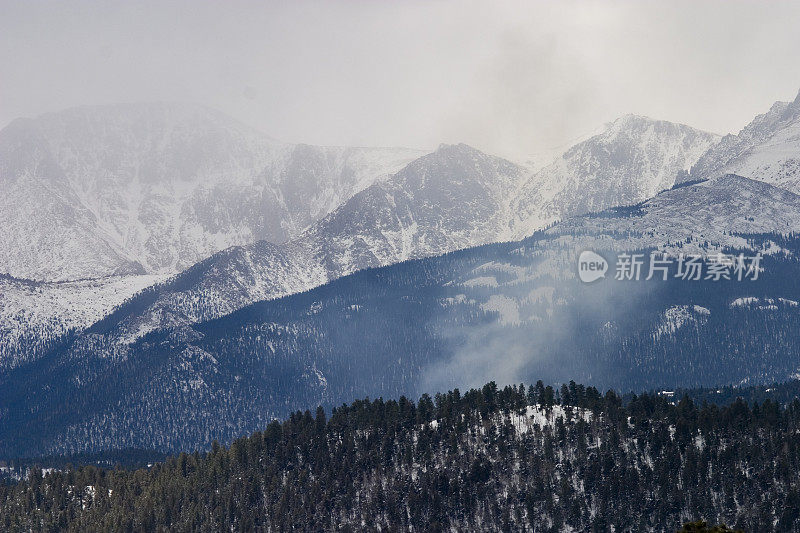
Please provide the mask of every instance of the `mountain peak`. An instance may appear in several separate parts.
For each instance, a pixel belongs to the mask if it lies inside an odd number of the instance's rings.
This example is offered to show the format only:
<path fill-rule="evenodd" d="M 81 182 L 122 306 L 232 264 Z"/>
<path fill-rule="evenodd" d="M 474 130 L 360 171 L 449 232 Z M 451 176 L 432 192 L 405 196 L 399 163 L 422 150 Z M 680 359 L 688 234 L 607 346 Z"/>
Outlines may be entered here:
<path fill-rule="evenodd" d="M 632 129 L 636 129 L 647 128 L 653 126 L 664 128 L 672 128 L 678 130 L 689 130 L 708 135 L 714 135 L 713 133 L 707 132 L 682 123 L 653 118 L 643 115 L 629 113 L 622 116 L 607 124 L 606 131 L 600 134 L 601 135 Z"/>
<path fill-rule="evenodd" d="M 216 118 L 225 117 L 224 113 L 203 105 L 190 102 L 168 101 L 143 101 L 141 102 L 124 102 L 107 104 L 85 105 L 76 106 L 56 111 L 47 112 L 34 117 L 37 122 L 44 123 L 62 121 L 68 119 L 84 118 L 98 120 L 111 121 L 130 120 L 135 118 L 165 116 L 179 117 L 200 116 L 215 116 Z"/>
<path fill-rule="evenodd" d="M 0 272 L 38 280 L 58 281 L 100 277 L 118 273 L 132 263 L 144 265 L 149 274 L 175 273 L 221 249 L 265 239 L 275 243 L 287 241 L 374 182 L 396 172 L 420 155 L 414 150 L 301 146 L 276 142 L 221 112 L 198 104 L 171 102 L 151 102 L 78 107 L 12 122 L 0 132 L 0 175 L 4 194 L 0 195 Z M 50 260 L 44 250 L 62 259 Z"/>
<path fill-rule="evenodd" d="M 194 114 L 201 114 L 221 116 L 226 116 L 222 112 L 207 106 L 194 102 L 172 101 L 138 101 L 134 102 L 123 102 L 103 104 L 80 105 L 41 114 L 35 118 L 44 119 L 51 117 L 74 115 L 93 115 L 110 116 L 126 114 L 181 114 L 185 115 Z"/>
<path fill-rule="evenodd" d="M 435 153 L 441 153 L 445 154 L 449 153 L 474 154 L 483 154 L 480 151 L 464 143 L 450 144 L 445 143 L 441 143 L 437 148 Z"/>
<path fill-rule="evenodd" d="M 467 173 L 473 173 L 477 167 L 489 167 L 498 166 L 504 168 L 504 173 L 515 174 L 521 171 L 521 167 L 503 158 L 486 153 L 464 143 L 448 144 L 442 143 L 435 151 L 412 162 L 409 166 L 418 165 L 422 166 L 432 164 L 458 168 Z"/>
<path fill-rule="evenodd" d="M 642 123 L 648 123 L 657 122 L 656 120 L 646 116 L 630 113 L 617 117 L 611 124 L 619 124 Z"/>
<path fill-rule="evenodd" d="M 496 185 L 512 180 L 516 180 L 522 172 L 522 168 L 515 164 L 502 158 L 485 153 L 464 143 L 457 144 L 440 144 L 435 152 L 421 157 L 413 161 L 398 173 L 399 182 L 404 182 L 404 187 L 413 190 L 423 187 L 423 184 L 435 182 L 448 187 L 461 187 L 466 183 L 492 183 Z"/>
<path fill-rule="evenodd" d="M 767 112 L 757 116 L 737 134 L 725 136 L 722 141 L 706 152 L 691 169 L 691 175 L 685 179 L 711 178 L 723 174 L 733 173 L 769 183 L 796 193 L 800 193 L 800 179 L 797 175 L 798 131 L 800 127 L 800 92 L 792 102 L 776 101 Z"/>
<path fill-rule="evenodd" d="M 686 172 L 699 157 L 720 138 L 716 135 L 687 126 L 633 114 L 629 114 L 618 118 L 602 132 L 573 146 L 551 164 L 536 172 L 528 181 L 515 209 L 520 213 L 512 234 L 519 237 L 530 234 L 544 225 L 558 219 L 605 209 L 617 205 L 626 205 L 638 203 L 674 185 L 678 176 Z"/>

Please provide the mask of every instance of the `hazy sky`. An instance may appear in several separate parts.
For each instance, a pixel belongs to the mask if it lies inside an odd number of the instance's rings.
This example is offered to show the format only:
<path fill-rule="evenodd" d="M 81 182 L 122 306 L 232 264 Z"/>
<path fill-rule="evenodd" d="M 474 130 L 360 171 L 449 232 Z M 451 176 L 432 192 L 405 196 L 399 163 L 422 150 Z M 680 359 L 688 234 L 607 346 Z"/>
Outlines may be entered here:
<path fill-rule="evenodd" d="M 564 145 L 627 112 L 686 123 L 720 133 L 737 131 L 756 114 L 763 112 L 776 100 L 792 100 L 800 87 L 800 3 L 734 2 L 408 2 L 169 2 L 53 2 L 0 0 L 0 125 L 18 116 L 31 116 L 76 105 L 155 100 L 192 100 L 220 109 L 280 140 L 318 144 L 393 145 L 432 148 L 442 142 L 466 142 L 487 151 L 507 155 L 537 153 Z"/>

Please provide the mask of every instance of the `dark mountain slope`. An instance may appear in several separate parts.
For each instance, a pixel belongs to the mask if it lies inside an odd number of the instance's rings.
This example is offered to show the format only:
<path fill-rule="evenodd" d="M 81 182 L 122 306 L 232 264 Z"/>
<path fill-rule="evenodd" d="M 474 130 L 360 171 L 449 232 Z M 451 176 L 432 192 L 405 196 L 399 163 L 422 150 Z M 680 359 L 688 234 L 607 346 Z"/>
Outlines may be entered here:
<path fill-rule="evenodd" d="M 127 447 L 174 450 L 208 446 L 214 438 L 227 442 L 293 410 L 321 404 L 331 407 L 352 396 L 395 396 L 473 385 L 493 378 L 506 384 L 540 377 L 553 384 L 572 379 L 625 391 L 661 387 L 768 383 L 786 379 L 800 370 L 797 356 L 800 291 L 797 238 L 790 234 L 730 234 L 724 228 L 764 230 L 797 227 L 800 200 L 794 194 L 743 178 L 730 177 L 671 190 L 646 203 L 567 221 L 522 242 L 491 245 L 356 273 L 313 290 L 277 300 L 261 302 L 215 320 L 153 332 L 131 343 L 119 343 L 118 320 L 105 321 L 34 363 L 0 374 L 0 456 Z M 625 282 L 608 279 L 586 285 L 574 278 L 578 253 L 588 248 L 604 254 L 612 265 L 607 277 L 612 278 L 618 253 L 657 249 L 678 253 L 706 252 L 714 258 L 722 246 L 731 253 L 764 253 L 758 280 L 682 280 Z M 753 209 L 768 200 L 781 217 Z M 150 308 L 133 300 L 126 312 L 134 314 Z M 700 209 L 721 199 L 718 209 Z"/>

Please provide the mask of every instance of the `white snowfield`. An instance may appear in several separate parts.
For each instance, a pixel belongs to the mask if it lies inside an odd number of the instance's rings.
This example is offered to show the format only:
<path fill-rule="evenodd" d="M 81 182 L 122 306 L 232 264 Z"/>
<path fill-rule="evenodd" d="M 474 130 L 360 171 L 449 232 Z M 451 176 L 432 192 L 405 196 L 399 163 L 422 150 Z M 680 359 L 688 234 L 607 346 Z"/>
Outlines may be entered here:
<path fill-rule="evenodd" d="M 72 329 L 80 331 L 103 317 L 117 305 L 145 287 L 164 280 L 165 276 L 136 276 L 114 277 L 94 280 L 54 283 L 33 282 L 0 277 L 0 368 L 15 366 L 25 361 L 20 356 L 32 355 L 29 349 L 20 354 L 16 349 L 23 342 L 45 343 Z"/>
<path fill-rule="evenodd" d="M 572 147 L 546 167 L 531 175 L 518 192 L 512 205 L 509 238 L 520 239 L 554 221 L 615 206 L 637 203 L 673 186 L 682 174 L 687 172 L 703 153 L 719 141 L 720 136 L 683 125 L 627 114 L 610 124 L 606 130 Z"/>

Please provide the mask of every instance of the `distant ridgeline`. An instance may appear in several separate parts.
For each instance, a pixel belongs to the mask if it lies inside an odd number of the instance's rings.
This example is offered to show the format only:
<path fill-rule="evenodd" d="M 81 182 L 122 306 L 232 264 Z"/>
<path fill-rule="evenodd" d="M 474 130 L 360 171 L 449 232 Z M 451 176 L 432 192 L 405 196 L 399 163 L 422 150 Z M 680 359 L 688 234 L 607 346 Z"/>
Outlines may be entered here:
<path fill-rule="evenodd" d="M 557 390 L 543 384 L 497 387 L 493 382 L 462 394 L 457 390 L 418 400 L 361 400 L 334 409 L 329 418 L 324 410 L 299 412 L 225 448 L 214 442 L 210 452 L 177 455 L 147 469 L 111 470 L 91 466 L 50 471 L 32 470 L 24 482 L 0 486 L 0 529 L 4 531 L 57 530 L 82 531 L 284 531 L 361 530 L 474 531 L 675 531 L 688 519 L 724 523 L 748 532 L 795 531 L 800 529 L 800 400 L 783 405 L 769 400 L 750 405 L 739 399 L 727 405 L 697 404 L 687 396 L 674 403 L 663 395 L 644 394 L 623 400 L 615 394 L 571 383 Z M 697 523 L 681 531 L 710 531 Z"/>
<path fill-rule="evenodd" d="M 120 342 L 115 329 L 120 316 L 138 310 L 136 299 L 85 333 L 54 344 L 58 347 L 37 361 L 0 373 L 0 458 L 135 448 L 174 452 L 209 448 L 214 439 L 227 444 L 295 411 L 322 405 L 328 409 L 352 398 L 412 396 L 495 380 L 501 383 L 537 380 L 556 385 L 573 380 L 620 392 L 783 382 L 800 372 L 800 265 L 796 259 L 800 241 L 795 235 L 741 235 L 748 256 L 756 249 L 765 250 L 759 280 L 641 281 L 600 280 L 585 285 L 563 271 L 577 267 L 573 249 L 560 250 L 557 238 L 540 234 L 520 242 L 496 244 L 355 273 L 305 293 L 254 304 L 217 320 L 150 333 L 130 344 Z"/>

